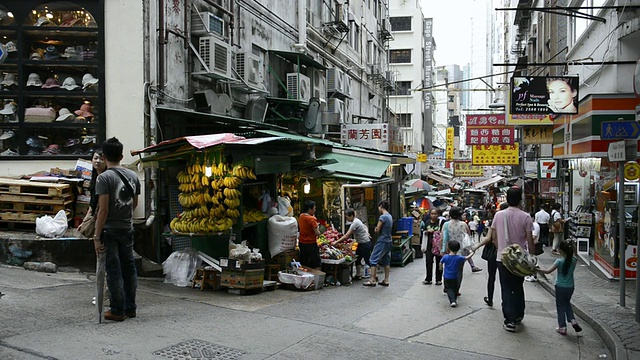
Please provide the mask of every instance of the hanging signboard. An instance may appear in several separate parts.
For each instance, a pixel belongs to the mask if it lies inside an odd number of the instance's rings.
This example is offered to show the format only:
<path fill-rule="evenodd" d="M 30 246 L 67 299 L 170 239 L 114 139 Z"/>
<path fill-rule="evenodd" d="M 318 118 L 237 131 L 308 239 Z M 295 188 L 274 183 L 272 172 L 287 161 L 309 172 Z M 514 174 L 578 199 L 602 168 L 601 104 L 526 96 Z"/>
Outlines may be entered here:
<path fill-rule="evenodd" d="M 519 165 L 519 145 L 517 142 L 513 145 L 475 145 L 472 149 L 472 164 L 481 166 L 488 165 Z"/>
<path fill-rule="evenodd" d="M 484 168 L 480 166 L 474 166 L 471 161 L 455 161 L 454 164 L 454 176 L 464 178 L 473 178 L 484 177 Z"/>
<path fill-rule="evenodd" d="M 454 158 L 454 128 L 449 126 L 446 130 L 446 160 L 453 160 Z"/>
<path fill-rule="evenodd" d="M 343 144 L 378 150 L 387 152 L 402 153 L 403 151 L 402 133 L 397 126 L 386 124 L 351 124 L 347 125 L 343 125 L 341 131 L 341 140 Z"/>
<path fill-rule="evenodd" d="M 566 76 L 552 77 L 539 77 L 535 76 L 519 77 L 511 77 L 510 114 L 578 114 L 578 92 L 579 78 Z"/>
<path fill-rule="evenodd" d="M 558 174 L 558 161 L 553 159 L 540 159 L 538 162 L 538 179 L 556 179 Z"/>
<path fill-rule="evenodd" d="M 553 115 L 535 114 L 509 114 L 507 117 L 507 123 L 510 125 L 544 125 L 553 126 Z"/>
<path fill-rule="evenodd" d="M 553 144 L 553 126 L 523 126 L 523 142 L 525 145 L 530 144 Z"/>
<path fill-rule="evenodd" d="M 507 125 L 504 114 L 470 114 L 466 116 L 466 122 L 467 128 L 472 127 L 486 127 L 503 126 Z"/>
<path fill-rule="evenodd" d="M 514 142 L 514 135 L 515 131 L 513 126 L 496 126 L 492 127 L 468 127 L 466 133 L 466 145 L 512 145 Z"/>

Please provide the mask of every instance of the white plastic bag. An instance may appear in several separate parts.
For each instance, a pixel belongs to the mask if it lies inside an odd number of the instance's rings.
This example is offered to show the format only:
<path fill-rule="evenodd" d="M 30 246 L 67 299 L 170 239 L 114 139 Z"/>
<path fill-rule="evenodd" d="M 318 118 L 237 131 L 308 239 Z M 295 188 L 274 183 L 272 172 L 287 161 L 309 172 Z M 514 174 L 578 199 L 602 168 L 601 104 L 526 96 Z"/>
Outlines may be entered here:
<path fill-rule="evenodd" d="M 39 235 L 50 238 L 62 236 L 67 231 L 68 227 L 68 222 L 66 214 L 64 210 L 60 210 L 53 218 L 48 215 L 43 216 L 36 219 L 36 233 Z"/>
<path fill-rule="evenodd" d="M 288 197 L 278 196 L 277 200 L 278 208 L 278 214 L 282 216 L 293 216 L 293 208 L 292 208 L 290 199 Z"/>
<path fill-rule="evenodd" d="M 177 286 L 184 287 L 189 286 L 197 270 L 201 263 L 201 259 L 196 251 L 192 249 L 187 249 L 174 252 L 163 262 L 163 272 L 165 275 L 164 283 L 171 283 Z"/>
<path fill-rule="evenodd" d="M 275 215 L 268 219 L 268 240 L 270 255 L 272 257 L 286 250 L 291 250 L 295 248 L 298 234 L 298 226 L 296 218 L 277 215 Z"/>

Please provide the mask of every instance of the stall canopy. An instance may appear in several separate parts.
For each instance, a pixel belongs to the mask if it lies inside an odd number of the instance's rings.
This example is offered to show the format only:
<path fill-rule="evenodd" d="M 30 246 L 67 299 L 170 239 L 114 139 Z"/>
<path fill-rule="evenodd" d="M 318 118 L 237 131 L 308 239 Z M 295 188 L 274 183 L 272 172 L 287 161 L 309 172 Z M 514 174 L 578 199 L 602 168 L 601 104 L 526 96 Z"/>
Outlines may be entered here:
<path fill-rule="evenodd" d="M 439 183 L 444 184 L 450 187 L 454 187 L 455 186 L 455 182 L 453 180 L 447 179 L 443 177 L 433 174 L 428 174 L 427 177 L 434 180 Z"/>
<path fill-rule="evenodd" d="M 504 179 L 504 177 L 500 176 L 496 176 L 489 179 L 483 180 L 473 185 L 473 187 L 478 189 L 492 185 Z"/>
<path fill-rule="evenodd" d="M 319 166 L 320 170 L 328 172 L 331 176 L 364 181 L 376 181 L 383 178 L 390 164 L 389 161 L 366 158 L 353 155 L 340 154 L 336 153 L 323 153 L 319 155 L 319 159 L 327 160 L 329 163 Z"/>

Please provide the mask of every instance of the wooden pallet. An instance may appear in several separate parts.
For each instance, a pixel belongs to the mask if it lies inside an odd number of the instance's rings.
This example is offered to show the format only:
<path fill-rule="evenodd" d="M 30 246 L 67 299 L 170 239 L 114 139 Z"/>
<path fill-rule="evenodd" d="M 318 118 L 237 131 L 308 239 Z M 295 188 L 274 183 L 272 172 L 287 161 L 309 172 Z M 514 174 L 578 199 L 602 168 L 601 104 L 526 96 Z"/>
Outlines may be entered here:
<path fill-rule="evenodd" d="M 5 202 L 0 200 L 0 212 L 33 212 L 43 214 L 55 214 L 61 210 L 66 210 L 66 204 L 45 204 L 29 202 Z"/>
<path fill-rule="evenodd" d="M 5 222 L 35 223 L 35 220 L 40 217 L 48 214 L 37 213 L 7 212 L 0 212 L 0 221 Z M 65 210 L 66 216 L 67 214 L 67 219 L 71 219 L 73 212 L 69 210 Z"/>
<path fill-rule="evenodd" d="M 65 211 L 69 220 L 73 215 L 73 210 L 66 208 L 74 203 L 73 187 L 68 184 L 37 182 L 22 180 L 4 178 L 0 178 L 0 222 L 5 223 L 15 223 L 30 224 L 34 225 L 36 218 L 46 215 L 54 216 L 61 210 Z"/>
<path fill-rule="evenodd" d="M 26 180 L 20 180 L 5 178 L 0 178 L 0 194 L 9 194 L 32 195 L 38 196 L 39 195 L 56 196 L 60 197 L 73 196 L 73 188 L 68 184 L 40 182 L 34 182 Z"/>

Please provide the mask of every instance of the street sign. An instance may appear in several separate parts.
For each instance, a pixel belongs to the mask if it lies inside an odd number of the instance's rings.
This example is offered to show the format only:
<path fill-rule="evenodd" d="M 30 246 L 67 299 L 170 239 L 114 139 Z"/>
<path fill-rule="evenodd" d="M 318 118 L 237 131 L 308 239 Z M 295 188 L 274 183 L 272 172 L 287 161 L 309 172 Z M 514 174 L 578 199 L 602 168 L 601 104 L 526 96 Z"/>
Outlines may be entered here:
<path fill-rule="evenodd" d="M 640 134 L 640 124 L 633 120 L 625 120 L 623 121 L 606 121 L 602 122 L 601 133 L 601 140 L 627 139 L 637 139 Z"/>
<path fill-rule="evenodd" d="M 633 181 L 637 180 L 640 176 L 640 165 L 636 162 L 629 162 L 625 164 L 624 169 L 625 179 Z"/>
<path fill-rule="evenodd" d="M 617 142 L 614 142 L 609 144 L 608 151 L 608 160 L 612 162 L 625 161 L 626 156 L 625 149 L 625 141 L 621 141 Z"/>

